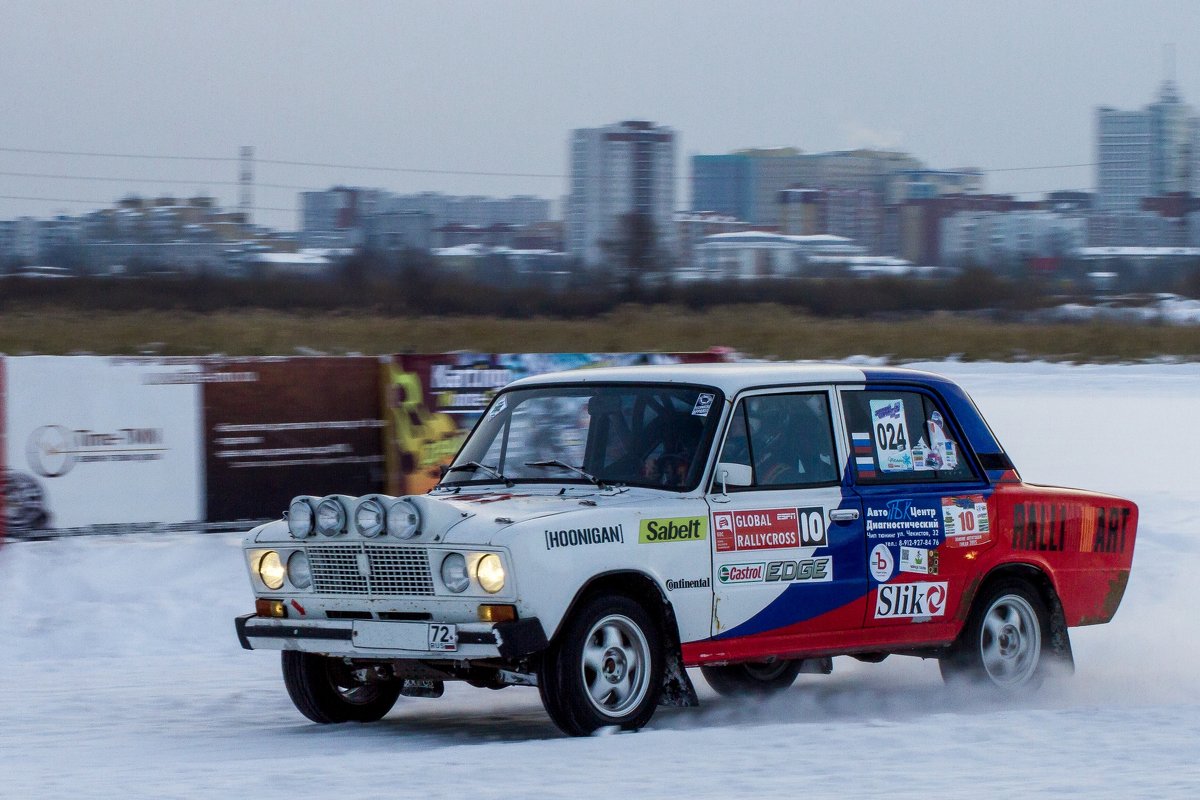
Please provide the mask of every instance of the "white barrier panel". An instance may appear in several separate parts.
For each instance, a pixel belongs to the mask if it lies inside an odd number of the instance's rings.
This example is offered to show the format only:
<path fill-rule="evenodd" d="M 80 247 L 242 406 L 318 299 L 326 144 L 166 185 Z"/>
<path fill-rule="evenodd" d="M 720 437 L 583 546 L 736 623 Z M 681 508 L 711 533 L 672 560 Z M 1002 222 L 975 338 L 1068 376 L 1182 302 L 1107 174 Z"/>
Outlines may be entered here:
<path fill-rule="evenodd" d="M 127 523 L 179 523 L 203 519 L 203 459 L 201 424 L 201 386 L 175 381 L 176 374 L 195 370 L 187 364 L 155 359 L 35 356 L 6 358 L 5 445 L 9 532 Z"/>

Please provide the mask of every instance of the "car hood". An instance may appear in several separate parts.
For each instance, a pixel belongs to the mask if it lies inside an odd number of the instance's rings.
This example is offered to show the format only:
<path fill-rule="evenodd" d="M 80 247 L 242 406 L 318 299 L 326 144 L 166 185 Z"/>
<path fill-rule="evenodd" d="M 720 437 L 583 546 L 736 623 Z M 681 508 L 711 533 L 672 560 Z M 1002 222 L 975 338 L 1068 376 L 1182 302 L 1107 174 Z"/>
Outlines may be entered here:
<path fill-rule="evenodd" d="M 440 529 L 445 531 L 441 541 L 457 543 L 495 544 L 496 536 L 513 525 L 566 514 L 597 511 L 640 503 L 652 497 L 663 497 L 664 491 L 640 488 L 604 490 L 555 487 L 551 490 L 524 491 L 519 487 L 510 490 L 467 495 L 463 494 L 447 496 L 427 495 L 413 498 L 428 524 L 422 538 L 426 538 Z"/>

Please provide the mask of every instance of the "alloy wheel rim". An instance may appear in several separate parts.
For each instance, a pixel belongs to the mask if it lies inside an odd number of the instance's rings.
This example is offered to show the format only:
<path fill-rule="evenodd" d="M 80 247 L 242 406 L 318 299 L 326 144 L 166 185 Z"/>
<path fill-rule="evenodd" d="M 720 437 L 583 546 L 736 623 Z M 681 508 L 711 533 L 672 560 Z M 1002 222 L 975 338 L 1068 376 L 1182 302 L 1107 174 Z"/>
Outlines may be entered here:
<path fill-rule="evenodd" d="M 985 615 L 980 633 L 980 651 L 984 668 L 990 680 L 998 686 L 1015 687 L 1027 683 L 1033 675 L 1039 661 L 1041 646 L 1041 630 L 1037 615 L 1029 601 L 1016 594 L 1002 596 L 992 603 Z"/>
<path fill-rule="evenodd" d="M 597 621 L 589 631 L 584 641 L 580 666 L 584 690 L 592 707 L 604 716 L 615 718 L 625 715 L 641 703 L 649 689 L 650 652 L 648 640 L 640 627 L 624 615 L 612 614 Z"/>

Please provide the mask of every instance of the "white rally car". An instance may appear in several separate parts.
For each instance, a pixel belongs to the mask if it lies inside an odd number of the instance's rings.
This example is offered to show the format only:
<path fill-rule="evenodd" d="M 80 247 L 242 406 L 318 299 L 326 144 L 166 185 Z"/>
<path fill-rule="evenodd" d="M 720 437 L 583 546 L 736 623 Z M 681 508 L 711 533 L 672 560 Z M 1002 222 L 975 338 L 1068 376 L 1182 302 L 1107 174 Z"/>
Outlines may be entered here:
<path fill-rule="evenodd" d="M 1037 685 L 1049 663 L 1072 663 L 1067 626 L 1105 622 L 1116 612 L 1128 577 L 1137 519 L 1136 505 L 1111 496 L 1025 485 L 965 392 L 943 377 L 908 370 L 794 365 L 693 365 L 572 371 L 518 381 L 497 394 L 436 488 L 422 496 L 297 497 L 283 520 L 257 527 L 245 540 L 246 563 L 257 599 L 255 612 L 237 619 L 237 634 L 245 649 L 280 649 L 286 688 L 299 711 L 316 722 L 373 721 L 385 716 L 400 695 L 437 697 L 448 679 L 484 687 L 537 686 L 549 716 L 563 731 L 580 736 L 610 725 L 634 729 L 646 724 L 658 704 L 696 705 L 686 667 L 700 666 L 708 683 L 721 694 L 774 691 L 789 686 L 800 671 L 829 672 L 832 655 L 851 654 L 872 662 L 894 653 L 938 658 L 946 678 L 978 677 L 1003 689 Z"/>

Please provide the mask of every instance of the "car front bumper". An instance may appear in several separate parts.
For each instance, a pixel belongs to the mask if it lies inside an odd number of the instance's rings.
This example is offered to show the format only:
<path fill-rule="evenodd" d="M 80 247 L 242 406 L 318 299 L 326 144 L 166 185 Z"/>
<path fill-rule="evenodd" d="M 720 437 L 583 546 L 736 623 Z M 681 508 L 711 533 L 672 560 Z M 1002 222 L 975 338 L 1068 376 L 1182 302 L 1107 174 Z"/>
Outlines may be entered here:
<path fill-rule="evenodd" d="M 248 614 L 235 618 L 235 625 L 239 641 L 244 649 L 290 650 L 362 658 L 438 660 L 499 659 L 515 661 L 544 649 L 548 643 L 539 619 L 529 618 L 499 623 L 479 623 L 457 624 L 454 650 L 431 650 L 428 645 L 429 623 L 373 620 L 297 620 Z"/>

